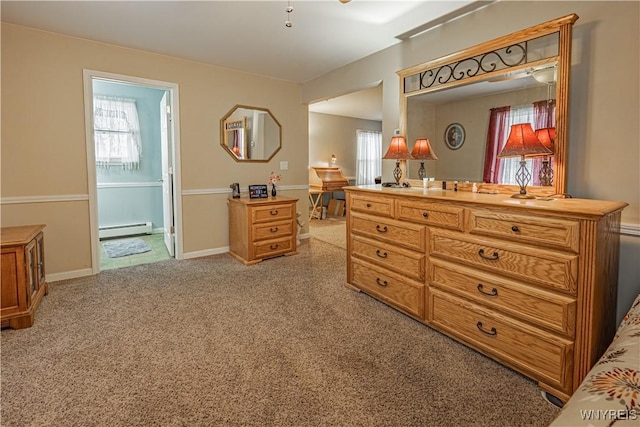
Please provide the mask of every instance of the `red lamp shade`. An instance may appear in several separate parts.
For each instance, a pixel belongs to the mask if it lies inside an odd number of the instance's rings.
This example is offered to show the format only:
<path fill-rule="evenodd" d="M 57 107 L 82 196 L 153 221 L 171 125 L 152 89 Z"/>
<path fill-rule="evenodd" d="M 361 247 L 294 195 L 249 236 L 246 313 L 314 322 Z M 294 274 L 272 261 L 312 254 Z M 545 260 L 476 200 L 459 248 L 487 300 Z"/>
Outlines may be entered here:
<path fill-rule="evenodd" d="M 550 150 L 554 151 L 554 145 L 556 134 L 555 128 L 551 127 L 552 128 L 542 128 L 535 131 L 535 133 L 541 143 Z"/>
<path fill-rule="evenodd" d="M 545 146 L 538 138 L 534 132 L 530 123 L 522 123 L 512 125 L 508 139 L 504 147 L 498 156 L 501 158 L 506 157 L 552 155 L 553 151 Z"/>
<path fill-rule="evenodd" d="M 435 154 L 432 148 L 428 139 L 421 138 L 416 140 L 411 155 L 415 159 L 432 160 L 436 160 L 439 158 Z"/>
<path fill-rule="evenodd" d="M 409 152 L 406 143 L 404 136 L 393 136 L 390 145 L 387 152 L 383 157 L 383 159 L 394 159 L 398 160 L 405 159 L 405 160 L 413 158 Z"/>

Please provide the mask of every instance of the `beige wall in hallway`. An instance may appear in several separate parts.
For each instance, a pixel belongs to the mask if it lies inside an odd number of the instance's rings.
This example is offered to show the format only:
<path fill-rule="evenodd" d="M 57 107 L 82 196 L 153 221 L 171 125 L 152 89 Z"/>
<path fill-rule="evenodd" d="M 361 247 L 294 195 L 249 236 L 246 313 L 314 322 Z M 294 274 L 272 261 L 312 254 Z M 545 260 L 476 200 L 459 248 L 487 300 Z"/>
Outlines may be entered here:
<path fill-rule="evenodd" d="M 283 194 L 300 198 L 299 210 L 306 208 L 307 202 L 308 117 L 306 105 L 300 104 L 300 85 L 181 59 L 31 29 L 3 23 L 1 40 L 2 126 L 2 226 L 42 223 L 46 224 L 47 274 L 77 272 L 81 274 L 91 268 L 89 214 L 83 90 L 83 68 L 179 84 L 181 140 L 181 178 L 183 191 L 200 191 L 204 194 L 183 195 L 184 253 L 219 249 L 228 246 L 226 195 L 230 183 L 240 181 L 244 194 L 248 185 L 265 183 L 270 172 L 278 169 L 280 160 L 289 161 L 289 170 L 280 172 L 283 176 Z M 283 149 L 268 163 L 237 163 L 219 145 L 219 121 L 236 103 L 268 108 L 283 126 Z"/>
<path fill-rule="evenodd" d="M 356 144 L 357 140 L 356 133 L 358 129 L 367 130 L 381 131 L 381 122 L 319 113 L 309 113 L 309 166 L 329 166 L 331 155 L 335 154 L 338 160 L 336 166 L 340 167 L 342 172 L 346 177 L 356 179 Z"/>

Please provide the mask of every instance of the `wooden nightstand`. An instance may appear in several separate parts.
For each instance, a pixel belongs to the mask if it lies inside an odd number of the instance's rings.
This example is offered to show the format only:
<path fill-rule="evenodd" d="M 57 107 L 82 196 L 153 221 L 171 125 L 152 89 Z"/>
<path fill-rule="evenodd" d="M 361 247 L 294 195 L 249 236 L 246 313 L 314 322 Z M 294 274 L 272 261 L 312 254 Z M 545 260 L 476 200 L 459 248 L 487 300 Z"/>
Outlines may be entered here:
<path fill-rule="evenodd" d="M 245 264 L 250 265 L 257 263 L 265 259 L 285 255 L 292 255 L 297 254 L 297 235 L 296 208 L 298 199 L 280 196 L 275 198 L 253 199 L 246 197 L 228 199 L 229 215 L 229 238 L 230 254 Z"/>
<path fill-rule="evenodd" d="M 2 327 L 10 327 L 16 329 L 31 327 L 34 321 L 34 314 L 44 295 L 49 292 L 45 278 L 44 249 L 43 230 L 46 225 L 29 225 L 31 226 L 5 227 L 1 228 L 1 291 L 0 314 Z"/>

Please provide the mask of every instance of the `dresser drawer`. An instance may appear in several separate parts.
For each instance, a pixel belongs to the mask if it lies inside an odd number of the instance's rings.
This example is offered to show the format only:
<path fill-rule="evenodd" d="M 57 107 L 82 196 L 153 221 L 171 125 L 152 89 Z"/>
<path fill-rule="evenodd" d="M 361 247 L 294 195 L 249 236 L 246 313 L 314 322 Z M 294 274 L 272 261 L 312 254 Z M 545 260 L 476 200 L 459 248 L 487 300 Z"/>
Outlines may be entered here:
<path fill-rule="evenodd" d="M 425 287 L 423 283 L 419 283 L 411 280 L 398 274 L 354 258 L 352 258 L 352 275 L 350 283 L 368 293 L 373 295 L 395 307 L 421 319 L 424 317 L 424 313 Z"/>
<path fill-rule="evenodd" d="M 463 299 L 452 296 L 431 287 L 430 292 L 430 306 L 426 309 L 430 314 L 431 323 L 447 333 L 459 338 L 483 352 L 494 357 L 500 361 L 517 369 L 546 384 L 565 390 L 571 387 L 573 342 L 498 314 Z"/>
<path fill-rule="evenodd" d="M 254 254 L 253 258 L 260 259 L 273 257 L 288 253 L 295 249 L 295 236 L 286 236 L 284 237 L 252 243 L 253 254 Z"/>
<path fill-rule="evenodd" d="M 462 231 L 464 226 L 464 213 L 465 209 L 457 206 L 448 205 L 437 203 L 423 201 L 407 200 L 397 200 L 396 212 L 397 218 L 428 225 L 442 227 Z"/>
<path fill-rule="evenodd" d="M 429 256 L 446 259 L 517 279 L 566 292 L 572 295 L 576 295 L 578 256 L 553 250 L 543 250 L 539 248 L 492 239 L 484 239 L 441 230 L 429 229 Z"/>
<path fill-rule="evenodd" d="M 269 223 L 264 223 L 252 226 L 253 236 L 253 240 L 255 241 L 274 238 L 284 236 L 291 235 L 293 232 L 293 224 L 291 220 L 286 221 L 282 221 Z"/>
<path fill-rule="evenodd" d="M 378 196 L 372 197 L 368 197 L 365 195 L 351 195 L 349 209 L 357 211 L 366 212 L 373 215 L 389 217 L 394 217 L 394 200 L 391 198 Z"/>
<path fill-rule="evenodd" d="M 426 248 L 426 238 L 425 227 L 420 225 L 397 221 L 392 219 L 380 218 L 362 214 L 352 213 L 350 216 L 350 229 L 352 233 L 360 234 L 374 239 L 383 241 L 415 250 L 424 251 Z"/>
<path fill-rule="evenodd" d="M 565 336 L 573 339 L 575 332 L 575 319 L 576 303 L 575 299 L 549 292 L 498 276 L 463 267 L 433 257 L 429 266 L 429 285 L 440 287 L 443 291 L 455 293 L 516 317 Z"/>
<path fill-rule="evenodd" d="M 426 255 L 424 251 L 416 252 L 400 248 L 395 245 L 387 244 L 357 236 L 352 236 L 351 241 L 351 249 L 352 255 L 378 265 L 405 275 L 421 282 L 425 281 L 425 261 Z"/>
<path fill-rule="evenodd" d="M 274 221 L 294 218 L 294 214 L 295 204 L 289 204 L 277 204 L 262 206 L 256 206 L 251 208 L 251 219 L 253 224 L 257 223 Z"/>
<path fill-rule="evenodd" d="M 469 218 L 469 232 L 476 234 L 480 234 L 544 246 L 570 250 L 577 253 L 579 241 L 579 221 L 534 216 L 510 214 L 485 210 L 471 210 Z"/>

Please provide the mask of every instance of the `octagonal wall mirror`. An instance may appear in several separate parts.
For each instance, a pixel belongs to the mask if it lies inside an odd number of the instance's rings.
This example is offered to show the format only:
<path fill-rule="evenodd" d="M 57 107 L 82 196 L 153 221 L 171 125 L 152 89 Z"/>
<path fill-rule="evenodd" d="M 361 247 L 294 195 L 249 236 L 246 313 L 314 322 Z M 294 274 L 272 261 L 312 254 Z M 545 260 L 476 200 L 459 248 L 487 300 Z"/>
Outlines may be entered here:
<path fill-rule="evenodd" d="M 241 105 L 236 105 L 220 120 L 221 138 L 221 145 L 234 160 L 240 162 L 268 162 L 281 149 L 282 131 L 281 125 L 268 109 L 264 108 Z"/>
<path fill-rule="evenodd" d="M 545 187 L 529 185 L 533 192 L 564 194 L 566 185 L 568 141 L 569 85 L 572 27 L 578 16 L 573 14 L 550 21 L 399 71 L 401 100 L 400 130 L 406 137 L 410 150 L 416 138 L 430 138 L 438 158 L 427 166 L 435 180 L 453 180 L 475 182 L 507 189 L 511 184 L 506 182 L 484 180 L 487 170 L 487 137 L 491 111 L 507 105 L 513 112 L 516 106 L 546 105 L 548 125 L 539 127 L 554 126 L 556 132 L 552 163 L 555 175 L 553 181 Z M 453 124 L 463 127 L 463 138 L 455 147 L 447 143 L 448 131 Z M 529 121 L 520 117 L 519 121 Z M 410 179 L 413 171 L 409 170 Z"/>

